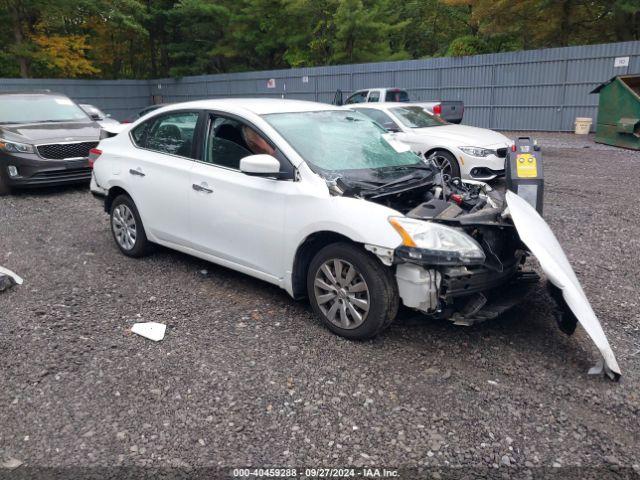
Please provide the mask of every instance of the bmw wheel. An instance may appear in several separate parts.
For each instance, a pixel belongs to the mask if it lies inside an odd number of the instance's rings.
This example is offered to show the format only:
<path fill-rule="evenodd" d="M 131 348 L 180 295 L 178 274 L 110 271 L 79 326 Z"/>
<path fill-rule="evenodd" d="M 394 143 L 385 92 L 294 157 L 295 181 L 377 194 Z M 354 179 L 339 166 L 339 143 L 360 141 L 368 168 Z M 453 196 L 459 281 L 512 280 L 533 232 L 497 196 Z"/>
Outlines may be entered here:
<path fill-rule="evenodd" d="M 449 152 L 442 150 L 440 150 L 433 153 L 429 156 L 443 173 L 451 178 L 460 178 L 460 168 L 458 162 L 455 157 Z"/>
<path fill-rule="evenodd" d="M 113 237 L 120 251 L 126 255 L 132 257 L 140 257 L 145 255 L 148 251 L 149 245 L 142 222 L 136 207 L 132 199 L 126 195 L 120 195 L 112 202 L 110 220 Z"/>
<path fill-rule="evenodd" d="M 346 243 L 335 243 L 325 247 L 318 252 L 311 262 L 307 277 L 307 285 L 308 293 L 313 310 L 330 330 L 344 337 L 352 339 L 365 339 L 375 336 L 391 323 L 397 314 L 399 299 L 396 284 L 391 269 L 382 265 L 378 259 L 354 245 Z"/>

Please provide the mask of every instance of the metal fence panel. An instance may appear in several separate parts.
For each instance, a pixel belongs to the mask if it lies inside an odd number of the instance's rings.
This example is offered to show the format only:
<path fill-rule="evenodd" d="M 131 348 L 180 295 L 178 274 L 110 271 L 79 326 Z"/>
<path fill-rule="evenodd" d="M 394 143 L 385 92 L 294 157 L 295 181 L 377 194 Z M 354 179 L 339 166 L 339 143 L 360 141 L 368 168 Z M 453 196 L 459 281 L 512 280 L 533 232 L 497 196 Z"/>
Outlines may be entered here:
<path fill-rule="evenodd" d="M 640 41 L 629 42 L 491 54 L 454 58 L 437 58 L 389 62 L 193 76 L 179 79 L 168 78 L 148 80 L 112 80 L 0 79 L 0 91 L 40 89 L 49 89 L 67 94 L 76 101 L 93 104 L 121 119 L 131 117 L 139 110 L 155 101 L 174 102 L 208 98 L 241 97 L 283 97 L 331 103 L 337 89 L 341 89 L 345 98 L 356 89 L 392 86 L 406 88 L 415 100 L 461 100 L 465 102 L 465 124 L 497 129 L 514 130 L 550 130 L 571 131 L 576 116 L 596 117 L 598 97 L 589 93 L 595 86 L 615 75 L 640 73 Z M 616 57 L 628 57 L 628 66 L 614 67 Z"/>

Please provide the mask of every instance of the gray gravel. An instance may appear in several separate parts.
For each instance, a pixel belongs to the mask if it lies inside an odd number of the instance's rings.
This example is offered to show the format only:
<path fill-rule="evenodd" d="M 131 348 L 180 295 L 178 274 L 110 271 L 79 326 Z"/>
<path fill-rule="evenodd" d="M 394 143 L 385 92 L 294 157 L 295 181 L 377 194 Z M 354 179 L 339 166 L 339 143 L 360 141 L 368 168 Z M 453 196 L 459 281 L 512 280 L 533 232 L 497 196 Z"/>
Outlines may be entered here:
<path fill-rule="evenodd" d="M 181 468 L 208 466 L 343 466 L 348 465 L 465 467 L 500 471 L 561 472 L 566 467 L 585 467 L 578 476 L 609 472 L 633 474 L 639 465 L 640 413 L 640 293 L 638 179 L 640 153 L 598 146 L 588 139 L 558 134 L 540 134 L 547 176 L 545 214 L 569 256 L 616 353 L 624 375 L 619 384 L 585 374 L 596 358 L 596 350 L 581 329 L 568 338 L 555 327 L 547 295 L 540 292 L 499 320 L 468 328 L 406 314 L 378 339 L 362 343 L 346 341 L 324 329 L 305 302 L 294 302 L 279 288 L 165 248 L 142 260 L 127 259 L 116 250 L 101 205 L 82 187 L 26 192 L 0 199 L 0 263 L 24 277 L 25 285 L 0 293 L 0 465 L 18 472 L 28 467 L 125 466 Z M 169 324 L 165 339 L 158 344 L 129 333 L 132 323 L 153 320 Z"/>

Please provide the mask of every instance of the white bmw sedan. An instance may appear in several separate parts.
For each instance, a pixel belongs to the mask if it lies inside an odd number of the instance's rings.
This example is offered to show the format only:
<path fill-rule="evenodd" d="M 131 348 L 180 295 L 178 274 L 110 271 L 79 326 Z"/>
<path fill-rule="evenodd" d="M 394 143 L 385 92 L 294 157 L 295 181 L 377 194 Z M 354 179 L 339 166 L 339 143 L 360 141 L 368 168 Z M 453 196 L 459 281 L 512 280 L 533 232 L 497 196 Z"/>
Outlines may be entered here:
<path fill-rule="evenodd" d="M 551 283 L 562 330 L 572 334 L 578 319 L 600 347 L 608 373 L 619 376 L 619 370 L 602 329 L 553 234 L 535 210 L 514 193 L 501 194 L 478 182 L 468 184 L 442 174 L 436 166 L 425 162 L 368 117 L 345 108 L 302 101 L 258 99 L 224 99 L 175 104 L 158 109 L 111 138 L 105 139 L 91 153 L 94 169 L 91 190 L 104 198 L 115 243 L 124 255 L 141 258 L 157 243 L 277 284 L 295 298 L 308 297 L 313 309 L 328 328 L 346 338 L 361 339 L 376 335 L 393 322 L 400 303 L 425 314 L 466 324 L 493 318 L 517 303 L 530 288 L 539 288 L 537 274 L 524 268 L 529 251 L 538 257 Z"/>
<path fill-rule="evenodd" d="M 434 154 L 435 160 L 445 173 L 453 177 L 483 181 L 487 181 L 505 175 L 505 160 L 508 148 L 513 144 L 512 140 L 500 133 L 487 129 L 464 125 L 452 124 L 435 115 L 428 113 L 420 104 L 378 103 L 351 104 L 349 107 L 367 115 L 388 130 L 398 140 L 410 146 L 411 150 L 425 158 Z"/>

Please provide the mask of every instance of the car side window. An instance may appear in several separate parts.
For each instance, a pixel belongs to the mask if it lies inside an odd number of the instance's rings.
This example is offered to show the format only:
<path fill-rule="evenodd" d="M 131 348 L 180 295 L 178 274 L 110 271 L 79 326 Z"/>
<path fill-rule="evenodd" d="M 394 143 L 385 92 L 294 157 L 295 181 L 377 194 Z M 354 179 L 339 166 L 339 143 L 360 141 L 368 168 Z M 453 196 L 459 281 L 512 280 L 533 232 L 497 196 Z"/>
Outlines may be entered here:
<path fill-rule="evenodd" d="M 276 149 L 259 133 L 255 129 L 232 118 L 217 115 L 211 117 L 205 148 L 204 162 L 229 168 L 239 170 L 241 159 L 254 154 L 268 154 L 276 157 Z"/>
<path fill-rule="evenodd" d="M 140 147 L 155 151 L 189 158 L 193 158 L 192 150 L 195 132 L 199 114 L 198 112 L 173 112 L 152 118 L 132 130 L 132 137 L 135 144 Z"/>
<path fill-rule="evenodd" d="M 400 130 L 399 126 L 391 119 L 391 117 L 381 110 L 369 108 L 360 108 L 357 110 L 366 115 L 373 120 L 382 126 L 386 129 L 391 130 Z"/>
<path fill-rule="evenodd" d="M 357 92 L 352 95 L 346 100 L 345 104 L 363 103 L 366 102 L 368 91 L 360 91 L 362 92 Z"/>
<path fill-rule="evenodd" d="M 371 91 L 367 100 L 367 102 L 378 102 L 380 98 L 380 92 L 378 91 Z"/>

